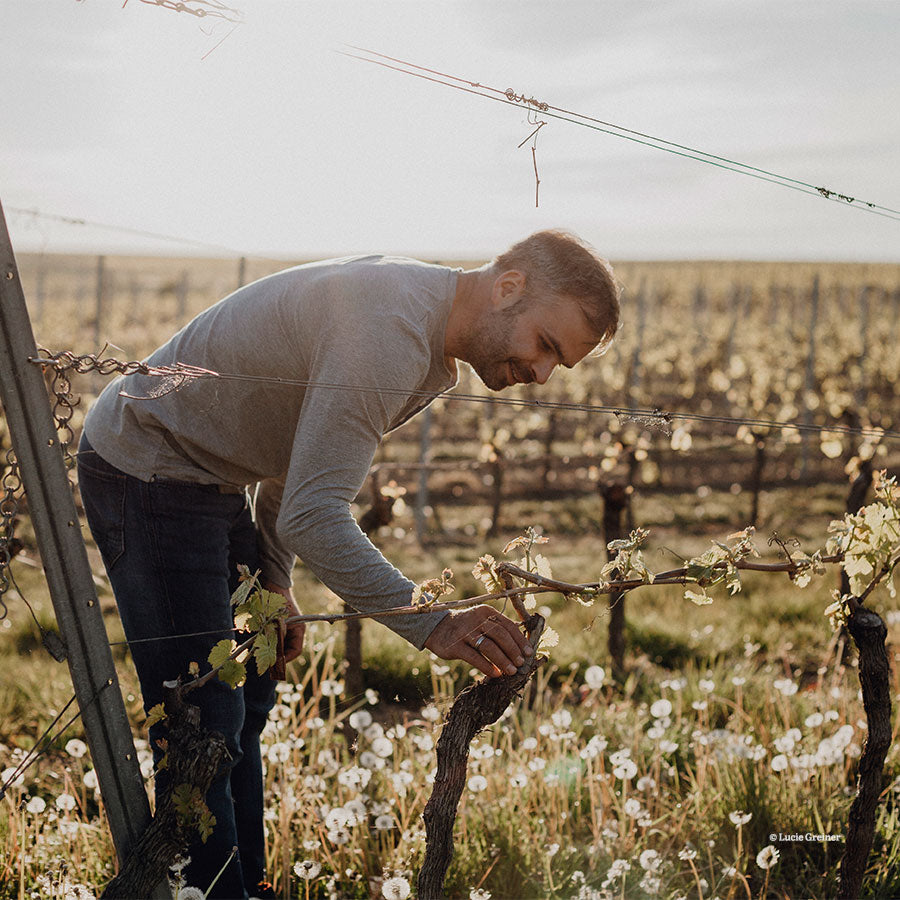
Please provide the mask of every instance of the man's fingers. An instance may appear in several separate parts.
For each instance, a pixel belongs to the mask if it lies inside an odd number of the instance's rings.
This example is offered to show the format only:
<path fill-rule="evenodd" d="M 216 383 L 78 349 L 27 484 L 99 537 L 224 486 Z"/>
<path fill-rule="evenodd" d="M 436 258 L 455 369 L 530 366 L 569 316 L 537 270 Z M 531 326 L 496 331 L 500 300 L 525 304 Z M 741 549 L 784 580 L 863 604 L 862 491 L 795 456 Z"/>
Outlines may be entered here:
<path fill-rule="evenodd" d="M 489 677 L 499 677 L 505 673 L 480 652 L 475 650 L 465 643 L 460 643 L 454 657 L 467 663 L 476 668 Z"/>
<path fill-rule="evenodd" d="M 296 623 L 287 627 L 284 643 L 284 658 L 285 662 L 289 662 L 299 656 L 302 651 L 305 632 L 305 623 Z"/>
<path fill-rule="evenodd" d="M 520 652 L 526 656 L 533 655 L 534 649 L 530 644 L 526 636 L 515 622 L 505 616 L 500 615 L 494 620 L 510 635 Z"/>
<path fill-rule="evenodd" d="M 524 654 L 520 642 L 516 640 L 501 620 L 490 619 L 484 623 L 484 632 L 492 642 L 496 644 L 508 659 L 517 667 L 524 663 Z M 518 631 L 513 624 L 513 631 L 520 635 Z M 483 643 L 480 648 L 483 652 Z"/>

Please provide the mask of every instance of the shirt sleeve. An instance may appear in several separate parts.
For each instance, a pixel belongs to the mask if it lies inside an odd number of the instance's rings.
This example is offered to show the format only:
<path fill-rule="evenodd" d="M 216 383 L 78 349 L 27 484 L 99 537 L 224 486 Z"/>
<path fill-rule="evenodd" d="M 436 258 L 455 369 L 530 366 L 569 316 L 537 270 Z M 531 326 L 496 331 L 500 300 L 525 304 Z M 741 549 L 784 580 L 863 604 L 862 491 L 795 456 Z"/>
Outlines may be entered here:
<path fill-rule="evenodd" d="M 360 529 L 349 508 L 362 487 L 380 440 L 410 400 L 410 392 L 419 389 L 430 364 L 430 349 L 425 338 L 401 318 L 355 323 L 353 334 L 337 333 L 345 329 L 330 329 L 318 346 L 310 376 L 298 423 L 276 524 L 280 545 L 298 556 L 319 579 L 354 609 L 367 613 L 410 604 L 414 584 L 390 564 Z M 448 613 L 444 611 L 387 617 L 382 622 L 421 650 L 433 629 Z"/>

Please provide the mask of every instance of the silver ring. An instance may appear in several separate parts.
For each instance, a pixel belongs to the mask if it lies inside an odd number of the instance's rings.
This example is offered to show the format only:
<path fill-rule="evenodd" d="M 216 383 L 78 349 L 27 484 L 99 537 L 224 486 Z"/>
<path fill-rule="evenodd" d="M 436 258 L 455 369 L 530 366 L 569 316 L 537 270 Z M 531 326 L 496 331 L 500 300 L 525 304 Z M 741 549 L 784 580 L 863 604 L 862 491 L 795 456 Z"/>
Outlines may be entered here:
<path fill-rule="evenodd" d="M 478 650 L 483 641 L 487 638 L 487 634 L 481 634 L 473 644 L 473 649 Z"/>

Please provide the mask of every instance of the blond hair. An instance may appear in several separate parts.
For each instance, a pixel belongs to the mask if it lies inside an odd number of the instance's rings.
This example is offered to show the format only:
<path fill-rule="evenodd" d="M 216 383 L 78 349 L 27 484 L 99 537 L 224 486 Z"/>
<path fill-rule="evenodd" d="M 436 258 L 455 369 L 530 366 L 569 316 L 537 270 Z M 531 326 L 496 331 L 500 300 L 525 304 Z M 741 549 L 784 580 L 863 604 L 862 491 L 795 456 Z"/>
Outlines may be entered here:
<path fill-rule="evenodd" d="M 598 337 L 598 343 L 605 347 L 612 340 L 618 327 L 620 289 L 609 262 L 600 256 L 595 249 L 573 234 L 560 230 L 544 230 L 533 234 L 518 242 L 492 261 L 492 268 L 497 273 L 519 269 L 525 276 L 525 298 L 570 299 L 577 301 L 592 330 Z"/>

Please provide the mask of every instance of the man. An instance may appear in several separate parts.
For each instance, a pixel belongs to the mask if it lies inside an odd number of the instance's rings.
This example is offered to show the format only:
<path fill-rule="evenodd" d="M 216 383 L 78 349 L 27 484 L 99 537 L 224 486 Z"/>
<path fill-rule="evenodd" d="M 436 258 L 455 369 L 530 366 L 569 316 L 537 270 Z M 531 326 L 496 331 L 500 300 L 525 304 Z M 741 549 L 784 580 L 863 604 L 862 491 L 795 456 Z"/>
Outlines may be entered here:
<path fill-rule="evenodd" d="M 545 230 L 525 239 L 489 264 L 470 272 L 383 256 L 344 258 L 295 267 L 249 284 L 205 311 L 148 358 L 150 365 L 188 363 L 241 379 L 202 378 L 165 393 L 152 376 L 132 375 L 109 384 L 87 416 L 79 456 L 79 478 L 88 521 L 106 565 L 140 680 L 145 710 L 161 701 L 161 682 L 185 673 L 191 660 L 204 664 L 212 644 L 234 634 L 229 601 L 240 563 L 260 572 L 264 587 L 284 593 L 292 615 L 297 612 L 290 590 L 294 556 L 351 606 L 366 613 L 409 604 L 413 584 L 385 560 L 359 529 L 350 512 L 381 438 L 456 383 L 458 360 L 468 363 L 492 391 L 517 383 L 546 382 L 556 365 L 572 366 L 616 333 L 619 294 L 609 264 L 571 234 Z M 187 882 L 205 890 L 237 846 L 210 897 L 253 897 L 264 874 L 263 807 L 259 735 L 274 700 L 274 682 L 250 667 L 245 685 L 235 691 L 215 680 L 192 694 L 205 727 L 223 733 L 233 760 L 206 797 L 217 822 L 209 841 L 191 846 Z M 385 624 L 416 646 L 445 659 L 462 659 L 491 677 L 513 672 L 533 651 L 515 623 L 485 605 L 461 611 L 390 618 Z M 299 655 L 305 628 L 298 623 L 288 630 L 284 659 Z M 246 488 L 257 484 L 252 517 Z"/>

